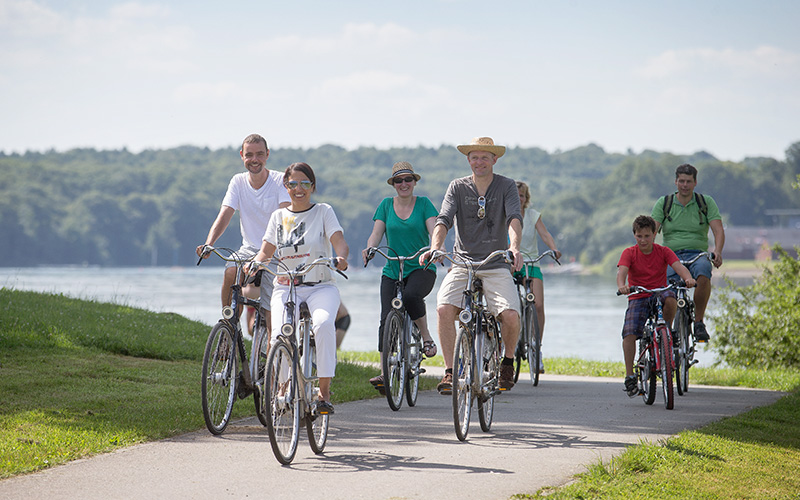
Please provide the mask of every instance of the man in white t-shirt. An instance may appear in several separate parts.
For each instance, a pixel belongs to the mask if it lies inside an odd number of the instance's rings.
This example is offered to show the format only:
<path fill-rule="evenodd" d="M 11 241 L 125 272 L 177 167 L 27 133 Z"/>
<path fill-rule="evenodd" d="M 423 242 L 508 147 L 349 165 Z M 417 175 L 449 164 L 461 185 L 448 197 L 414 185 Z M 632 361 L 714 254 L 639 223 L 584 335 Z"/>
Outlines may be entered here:
<path fill-rule="evenodd" d="M 203 248 L 207 245 L 213 245 L 226 229 L 235 211 L 239 210 L 242 245 L 238 252 L 241 257 L 248 258 L 258 253 L 269 219 L 275 210 L 289 205 L 290 199 L 287 191 L 283 185 L 283 173 L 269 170 L 265 166 L 270 153 L 266 140 L 258 134 L 251 134 L 244 139 L 240 152 L 240 156 L 247 171 L 234 175 L 230 182 L 219 213 L 211 227 L 205 242 L 196 249 L 198 256 L 203 256 Z M 231 305 L 231 288 L 236 276 L 236 267 L 230 262 L 225 270 L 221 294 L 222 306 Z M 261 280 L 260 303 L 265 313 L 264 318 L 266 325 L 270 325 L 270 300 L 272 289 L 272 279 L 266 278 Z"/>

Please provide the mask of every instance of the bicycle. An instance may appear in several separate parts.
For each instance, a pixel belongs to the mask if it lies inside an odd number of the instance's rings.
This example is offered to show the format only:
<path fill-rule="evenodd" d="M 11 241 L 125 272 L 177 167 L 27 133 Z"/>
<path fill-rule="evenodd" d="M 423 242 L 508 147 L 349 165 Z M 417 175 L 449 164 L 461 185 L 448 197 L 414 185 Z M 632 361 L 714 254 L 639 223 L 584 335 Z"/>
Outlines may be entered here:
<path fill-rule="evenodd" d="M 651 311 L 645 323 L 642 337 L 638 341 L 638 354 L 634 368 L 640 395 L 643 396 L 645 404 L 651 405 L 655 402 L 657 378 L 661 378 L 666 410 L 674 409 L 673 373 L 675 368 L 671 330 L 667 325 L 663 315 L 663 304 L 659 294 L 666 290 L 683 288 L 676 283 L 672 283 L 666 287 L 650 289 L 638 286 L 630 286 L 630 293 L 651 293 L 655 299 L 651 306 Z M 617 295 L 622 295 L 618 290 Z"/>
<path fill-rule="evenodd" d="M 685 286 L 677 289 L 677 301 L 678 307 L 674 323 L 673 331 L 676 333 L 677 339 L 675 350 L 676 367 L 675 374 L 677 390 L 679 395 L 688 392 L 689 368 L 700 361 L 693 359 L 696 352 L 696 342 L 693 334 L 694 316 L 694 303 Z M 690 260 L 681 260 L 681 264 L 687 267 L 701 258 L 713 259 L 713 255 L 708 252 L 702 252 Z"/>
<path fill-rule="evenodd" d="M 514 383 L 518 381 L 523 358 L 529 363 L 529 372 L 533 386 L 538 386 L 540 372 L 539 367 L 542 361 L 541 354 L 541 335 L 535 301 L 535 295 L 528 285 L 531 279 L 528 275 L 528 266 L 536 263 L 546 256 L 550 257 L 560 266 L 560 262 L 555 256 L 555 252 L 548 250 L 534 259 L 525 259 L 523 267 L 525 275 L 515 277 L 515 281 L 518 291 L 522 308 L 521 322 L 522 328 L 515 354 L 515 368 Z"/>
<path fill-rule="evenodd" d="M 264 323 L 259 300 L 244 297 L 241 284 L 245 266 L 250 260 L 240 258 L 236 251 L 226 248 L 217 248 L 207 245 L 202 252 L 203 256 L 213 253 L 225 261 L 235 263 L 237 269 L 236 278 L 231 288 L 231 305 L 222 307 L 222 317 L 210 332 L 204 351 L 202 367 L 201 394 L 203 414 L 206 426 L 212 434 L 219 435 L 225 430 L 229 422 L 236 397 L 243 399 L 253 393 L 257 417 L 263 425 L 267 424 L 263 386 L 261 382 L 269 348 L 269 333 Z M 244 343 L 244 339 L 239 317 L 244 306 L 253 306 L 256 312 L 250 358 L 249 362 Z M 198 261 L 198 265 L 205 259 L 201 257 Z M 239 366 L 248 367 L 240 370 Z"/>
<path fill-rule="evenodd" d="M 311 314 L 306 303 L 296 304 L 296 288 L 304 275 L 316 266 L 325 265 L 347 278 L 345 274 L 335 268 L 335 258 L 320 257 L 291 271 L 282 261 L 278 265 L 281 270 L 276 272 L 261 263 L 254 263 L 274 276 L 287 278 L 290 289 L 288 297 L 284 305 L 284 322 L 270 349 L 263 380 L 266 401 L 267 427 L 273 453 L 280 463 L 287 465 L 291 463 L 296 453 L 299 437 L 301 421 L 305 424 L 310 446 L 314 454 L 322 454 L 327 441 L 329 421 L 329 413 L 318 411 L 317 400 L 319 389 L 316 362 L 316 349 Z"/>
<path fill-rule="evenodd" d="M 458 316 L 458 323 L 453 362 L 453 385 L 452 390 L 454 423 L 456 435 L 460 441 L 465 441 L 468 433 L 473 399 L 476 400 L 481 429 L 485 432 L 489 431 L 493 422 L 494 397 L 501 392 L 499 385 L 502 354 L 501 332 L 496 318 L 488 310 L 484 297 L 482 280 L 474 274 L 482 266 L 498 257 L 503 256 L 506 262 L 513 262 L 513 257 L 508 250 L 497 250 L 481 261 L 472 261 L 458 254 L 434 251 L 431 257 L 432 262 L 440 258 L 448 259 L 452 264 L 465 267 L 468 274 L 463 301 L 463 306 Z"/>
<path fill-rule="evenodd" d="M 405 261 L 417 259 L 420 254 L 427 251 L 429 247 L 420 248 L 414 255 L 406 257 L 400 256 L 391 257 L 379 247 L 369 247 L 367 255 L 367 262 L 379 254 L 390 261 L 397 261 L 399 265 L 399 274 L 395 286 L 395 297 L 391 300 L 392 310 L 387 314 L 382 333 L 381 367 L 386 388 L 385 393 L 390 408 L 394 411 L 398 411 L 402 404 L 404 392 L 408 406 L 415 407 L 419 388 L 419 376 L 426 371 L 419 366 L 424 358 L 421 334 L 406 310 L 403 295 L 404 290 L 403 275 Z M 397 254 L 387 247 L 388 252 Z"/>

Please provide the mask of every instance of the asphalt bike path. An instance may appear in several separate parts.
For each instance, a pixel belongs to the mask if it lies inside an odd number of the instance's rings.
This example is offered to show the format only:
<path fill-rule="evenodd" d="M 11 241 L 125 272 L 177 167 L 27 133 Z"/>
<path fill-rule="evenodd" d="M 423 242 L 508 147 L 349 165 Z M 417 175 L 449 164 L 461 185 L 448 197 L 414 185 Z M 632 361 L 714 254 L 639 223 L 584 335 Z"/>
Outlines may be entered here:
<path fill-rule="evenodd" d="M 416 407 L 392 411 L 384 398 L 335 405 L 328 441 L 323 455 L 312 454 L 303 428 L 297 454 L 291 466 L 281 466 L 272 454 L 266 429 L 254 417 L 232 423 L 222 436 L 213 436 L 204 430 L 72 462 L 40 472 L 0 481 L 0 499 L 60 499 L 257 498 L 291 500 L 318 498 L 334 500 L 372 499 L 505 500 L 515 493 L 531 493 L 544 486 L 559 486 L 601 459 L 605 462 L 634 443 L 653 441 L 776 401 L 784 394 L 773 391 L 693 385 L 685 396 L 675 396 L 675 409 L 666 411 L 660 391 L 653 406 L 645 406 L 641 397 L 627 398 L 621 379 L 543 375 L 537 388 L 521 375 L 518 385 L 495 399 L 494 421 L 490 432 L 482 433 L 474 406 L 467 442 L 459 442 L 454 431 L 451 398 L 429 391 L 420 392 Z M 428 374 L 442 373 L 442 368 L 428 368 Z M 236 403 L 253 405 L 250 397 Z"/>

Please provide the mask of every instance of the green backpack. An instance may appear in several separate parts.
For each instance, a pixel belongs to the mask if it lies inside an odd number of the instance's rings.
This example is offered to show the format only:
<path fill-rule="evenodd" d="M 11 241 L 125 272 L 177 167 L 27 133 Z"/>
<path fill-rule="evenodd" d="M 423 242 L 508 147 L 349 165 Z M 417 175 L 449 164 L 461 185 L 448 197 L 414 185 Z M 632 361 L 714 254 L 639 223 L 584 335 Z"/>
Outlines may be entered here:
<path fill-rule="evenodd" d="M 704 195 L 694 192 L 694 197 L 701 215 L 705 217 L 705 223 L 708 224 L 708 207 Z M 672 220 L 669 214 L 675 198 L 675 193 L 667 195 L 666 194 L 663 206 L 664 219 L 671 222 Z M 700 224 L 703 224 L 702 219 Z"/>

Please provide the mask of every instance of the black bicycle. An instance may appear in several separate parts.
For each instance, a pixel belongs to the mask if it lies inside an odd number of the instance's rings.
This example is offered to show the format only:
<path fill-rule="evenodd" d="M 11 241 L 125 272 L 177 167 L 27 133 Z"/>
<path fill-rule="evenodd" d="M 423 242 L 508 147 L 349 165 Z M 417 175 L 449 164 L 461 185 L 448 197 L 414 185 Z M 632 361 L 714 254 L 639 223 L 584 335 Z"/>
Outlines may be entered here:
<path fill-rule="evenodd" d="M 554 251 L 548 250 L 534 259 L 525 258 L 523 267 L 524 275 L 514 276 L 518 291 L 522 308 L 521 322 L 522 326 L 518 343 L 515 353 L 515 369 L 514 382 L 518 381 L 523 359 L 527 360 L 532 384 L 538 386 L 540 372 L 539 368 L 542 362 L 541 353 L 541 331 L 536 310 L 535 295 L 530 287 L 532 277 L 528 276 L 528 265 L 536 263 L 546 256 L 551 257 L 557 264 L 562 265 L 556 257 Z"/>
<path fill-rule="evenodd" d="M 266 426 L 265 402 L 262 381 L 269 348 L 269 331 L 264 323 L 259 300 L 246 297 L 243 293 L 243 279 L 246 273 L 244 268 L 251 260 L 241 258 L 235 251 L 228 248 L 217 248 L 206 245 L 202 252 L 203 256 L 213 253 L 226 261 L 235 263 L 237 269 L 235 281 L 231 288 L 231 305 L 222 308 L 222 317 L 211 330 L 205 348 L 202 365 L 201 396 L 204 419 L 208 429 L 212 434 L 219 435 L 224 431 L 229 423 L 234 403 L 237 397 L 242 399 L 252 394 L 254 398 L 256 413 L 260 422 Z M 239 319 L 243 306 L 253 306 L 256 312 L 250 358 L 248 362 L 242 329 Z M 202 256 L 197 265 L 204 260 Z"/>
<path fill-rule="evenodd" d="M 675 375 L 678 394 L 682 395 L 688 391 L 689 385 L 689 368 L 699 361 L 694 359 L 696 351 L 696 342 L 693 334 L 694 316 L 694 303 L 686 287 L 677 288 L 677 301 L 678 307 L 672 330 L 676 334 L 675 350 L 676 369 Z M 682 264 L 687 267 L 701 258 L 713 259 L 713 255 L 708 252 L 702 252 L 690 260 L 681 260 Z"/>
<path fill-rule="evenodd" d="M 456 435 L 460 441 L 465 441 L 468 433 L 471 414 L 472 402 L 476 400 L 481 428 L 485 433 L 489 431 L 493 422 L 494 397 L 501 392 L 499 383 L 503 347 L 500 326 L 495 316 L 490 313 L 486 305 L 482 280 L 474 274 L 485 264 L 499 257 L 503 257 L 506 262 L 513 262 L 513 257 L 508 250 L 497 250 L 481 261 L 472 261 L 459 254 L 434 251 L 431 256 L 432 262 L 442 257 L 448 260 L 455 265 L 466 268 L 468 275 L 461 310 L 458 316 L 459 320 L 454 352 L 452 390 L 454 423 Z"/>
<path fill-rule="evenodd" d="M 417 259 L 420 254 L 427 251 L 429 247 L 420 248 L 413 256 L 397 256 L 393 250 L 387 247 L 387 252 L 396 255 L 392 257 L 378 247 L 370 247 L 367 251 L 367 262 L 373 258 L 376 253 L 391 261 L 397 261 L 399 265 L 399 276 L 395 286 L 395 296 L 391 302 L 392 310 L 387 314 L 382 333 L 382 341 L 381 364 L 386 396 L 391 410 L 398 411 L 402 404 L 404 392 L 409 406 L 415 406 L 419 388 L 419 376 L 426 371 L 420 365 L 424 358 L 423 343 L 419 330 L 412 320 L 405 308 L 403 297 L 404 286 L 403 279 L 404 265 L 405 261 Z"/>

